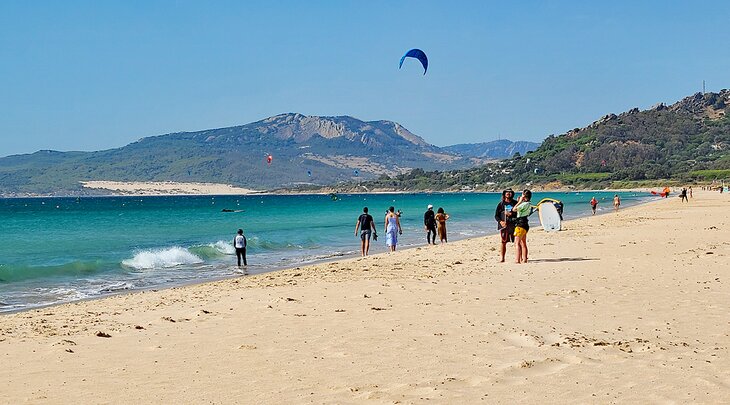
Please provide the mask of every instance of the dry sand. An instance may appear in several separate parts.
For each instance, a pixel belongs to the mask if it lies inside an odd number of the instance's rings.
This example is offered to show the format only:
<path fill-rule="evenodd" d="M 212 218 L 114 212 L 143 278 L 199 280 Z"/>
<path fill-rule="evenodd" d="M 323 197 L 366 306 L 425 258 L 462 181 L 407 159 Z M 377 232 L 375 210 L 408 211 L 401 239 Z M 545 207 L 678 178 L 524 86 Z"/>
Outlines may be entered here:
<path fill-rule="evenodd" d="M 82 182 L 83 188 L 94 189 L 107 190 L 115 194 L 136 195 L 198 195 L 202 194 L 211 195 L 238 195 L 255 193 L 255 190 L 237 187 L 228 184 L 208 183 L 155 182 L 131 182 L 109 181 L 86 181 Z"/>
<path fill-rule="evenodd" d="M 531 264 L 497 264 L 495 236 L 289 270 L 167 290 L 143 292 L 0 316 L 0 403 L 46 402 L 57 403 L 440 403 L 725 403 L 730 402 L 730 202 L 729 196 L 697 191 L 690 204 L 682 204 L 676 197 L 609 214 L 567 222 L 563 232 L 549 235 L 535 227 L 529 234 Z"/>

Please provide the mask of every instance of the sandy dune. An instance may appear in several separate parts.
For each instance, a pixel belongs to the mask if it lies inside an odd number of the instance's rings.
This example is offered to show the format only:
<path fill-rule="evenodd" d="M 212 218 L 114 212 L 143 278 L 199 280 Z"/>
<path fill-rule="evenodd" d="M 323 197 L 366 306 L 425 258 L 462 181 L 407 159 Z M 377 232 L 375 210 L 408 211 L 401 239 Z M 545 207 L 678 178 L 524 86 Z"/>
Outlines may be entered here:
<path fill-rule="evenodd" d="M 105 403 L 409 403 L 613 403 L 727 403 L 730 399 L 730 216 L 730 196 L 697 192 L 689 205 L 674 197 L 619 212 L 565 223 L 565 231 L 549 235 L 535 227 L 529 234 L 531 264 L 521 265 L 496 263 L 496 236 L 410 250 L 168 290 L 132 294 L 0 316 L 0 402 Z"/>
<path fill-rule="evenodd" d="M 192 183 L 170 182 L 131 182 L 109 181 L 83 181 L 82 184 L 83 188 L 107 190 L 115 194 L 148 195 L 196 195 L 200 194 L 215 195 L 235 195 L 256 193 L 255 190 L 247 189 L 225 184 L 211 183 Z"/>

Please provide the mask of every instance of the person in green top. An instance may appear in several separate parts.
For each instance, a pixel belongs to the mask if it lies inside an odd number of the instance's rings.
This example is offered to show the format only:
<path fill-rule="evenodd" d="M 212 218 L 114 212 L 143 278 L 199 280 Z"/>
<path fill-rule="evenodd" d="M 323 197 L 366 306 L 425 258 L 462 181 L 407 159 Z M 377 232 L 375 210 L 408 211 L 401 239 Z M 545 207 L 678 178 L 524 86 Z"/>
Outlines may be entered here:
<path fill-rule="evenodd" d="M 528 250 L 526 242 L 527 234 L 529 230 L 529 216 L 533 211 L 534 208 L 531 203 L 531 190 L 524 190 L 522 194 L 519 198 L 516 205 L 512 209 L 516 214 L 514 237 L 515 235 L 516 255 L 516 264 L 527 263 L 528 259 Z"/>

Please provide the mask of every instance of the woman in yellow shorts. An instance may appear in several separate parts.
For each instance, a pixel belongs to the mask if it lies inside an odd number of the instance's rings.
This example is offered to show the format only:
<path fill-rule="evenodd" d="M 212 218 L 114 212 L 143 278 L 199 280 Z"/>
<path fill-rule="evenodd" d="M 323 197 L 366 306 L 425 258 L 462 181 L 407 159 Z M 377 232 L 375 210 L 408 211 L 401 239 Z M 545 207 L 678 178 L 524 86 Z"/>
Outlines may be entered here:
<path fill-rule="evenodd" d="M 527 234 L 529 230 L 529 215 L 532 213 L 533 207 L 530 202 L 531 198 L 531 190 L 524 190 L 513 210 L 516 214 L 515 230 L 514 232 L 516 248 L 516 264 L 527 263 L 528 259 L 528 250 L 526 242 Z"/>

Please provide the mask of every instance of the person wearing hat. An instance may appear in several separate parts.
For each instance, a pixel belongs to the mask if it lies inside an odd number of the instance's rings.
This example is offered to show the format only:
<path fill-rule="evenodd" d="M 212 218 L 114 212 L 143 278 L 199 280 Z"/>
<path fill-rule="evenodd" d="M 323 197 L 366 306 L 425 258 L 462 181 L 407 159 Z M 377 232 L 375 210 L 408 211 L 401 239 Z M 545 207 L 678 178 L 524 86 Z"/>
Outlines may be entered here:
<path fill-rule="evenodd" d="M 499 204 L 497 205 L 494 218 L 497 222 L 500 233 L 501 241 L 501 247 L 500 251 L 501 257 L 500 263 L 505 261 L 506 247 L 507 243 L 510 242 L 514 243 L 515 238 L 514 235 L 514 218 L 515 214 L 512 212 L 512 208 L 518 203 L 514 198 L 514 191 L 509 188 L 502 192 L 502 198 Z"/>
<path fill-rule="evenodd" d="M 436 233 L 436 223 L 435 214 L 433 210 L 433 205 L 429 204 L 427 207 L 427 211 L 424 214 L 424 228 L 426 232 L 427 240 L 427 244 L 431 244 L 435 245 Z"/>

